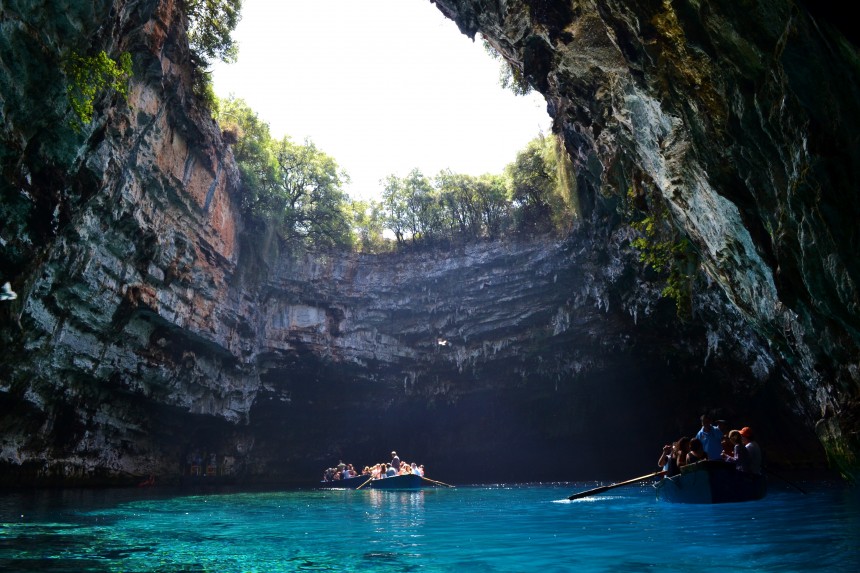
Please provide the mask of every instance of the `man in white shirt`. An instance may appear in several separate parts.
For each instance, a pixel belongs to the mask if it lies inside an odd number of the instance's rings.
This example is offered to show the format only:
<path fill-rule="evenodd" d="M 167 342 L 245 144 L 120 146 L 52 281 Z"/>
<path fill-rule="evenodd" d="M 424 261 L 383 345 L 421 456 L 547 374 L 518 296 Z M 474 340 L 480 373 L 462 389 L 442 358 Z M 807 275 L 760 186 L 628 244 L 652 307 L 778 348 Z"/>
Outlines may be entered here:
<path fill-rule="evenodd" d="M 750 470 L 752 474 L 760 475 L 762 471 L 762 454 L 759 445 L 754 441 L 752 429 L 748 427 L 744 427 L 740 431 L 742 442 L 744 446 L 750 455 Z"/>

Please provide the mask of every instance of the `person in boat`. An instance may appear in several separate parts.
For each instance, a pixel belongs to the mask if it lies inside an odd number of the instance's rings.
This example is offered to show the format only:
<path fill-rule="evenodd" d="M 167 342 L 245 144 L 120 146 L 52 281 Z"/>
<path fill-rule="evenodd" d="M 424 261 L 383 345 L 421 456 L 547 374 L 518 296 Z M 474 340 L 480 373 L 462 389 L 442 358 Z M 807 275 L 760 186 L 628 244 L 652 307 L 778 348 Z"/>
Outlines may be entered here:
<path fill-rule="evenodd" d="M 658 460 L 657 465 L 667 472 L 667 476 L 677 475 L 678 471 L 677 465 L 675 463 L 673 472 L 673 462 L 672 464 L 673 456 L 674 444 L 668 444 L 663 447 L 661 455 Z"/>
<path fill-rule="evenodd" d="M 713 425 L 711 416 L 707 414 L 704 414 L 700 417 L 702 426 L 695 437 L 701 441 L 704 450 L 707 454 L 709 459 L 719 459 L 720 457 L 722 448 L 721 441 L 723 437 L 723 433 L 718 427 Z"/>
<path fill-rule="evenodd" d="M 398 473 L 393 464 L 391 465 L 383 464 L 383 465 L 386 469 L 384 473 L 384 477 L 393 477 L 398 475 Z"/>
<path fill-rule="evenodd" d="M 690 438 L 686 437 L 682 437 L 671 445 L 664 446 L 662 455 L 658 460 L 658 465 L 662 467 L 667 472 L 665 477 L 672 477 L 680 473 L 680 469 L 686 462 L 686 456 L 689 450 L 689 444 Z"/>
<path fill-rule="evenodd" d="M 342 470 L 341 475 L 341 479 L 348 479 L 355 476 L 354 472 L 353 472 L 351 464 L 349 464 Z"/>
<path fill-rule="evenodd" d="M 722 446 L 722 450 L 721 454 L 720 459 L 724 459 L 728 456 L 733 456 L 734 447 L 728 435 L 727 431 L 726 434 L 721 441 Z"/>
<path fill-rule="evenodd" d="M 686 464 L 692 464 L 709 459 L 708 455 L 704 450 L 702 443 L 698 438 L 693 438 L 690 442 L 690 450 L 686 457 Z"/>
<path fill-rule="evenodd" d="M 731 430 L 729 433 L 729 437 L 734 445 L 733 455 L 725 457 L 725 461 L 735 464 L 737 471 L 750 472 L 751 458 L 749 453 L 742 443 L 741 433 L 737 430 Z"/>
<path fill-rule="evenodd" d="M 392 451 L 391 453 L 392 459 L 389 465 L 394 467 L 395 472 L 399 472 L 401 463 L 401 461 L 396 452 L 397 451 Z"/>
<path fill-rule="evenodd" d="M 760 475 L 762 471 L 762 456 L 761 449 L 758 444 L 754 439 L 754 435 L 750 427 L 744 427 L 739 431 L 742 443 L 750 456 L 750 472 L 756 475 Z"/>
<path fill-rule="evenodd" d="M 687 455 L 690 451 L 690 438 L 685 436 L 685 437 L 680 438 L 676 444 L 673 456 L 678 468 L 679 469 L 687 464 Z"/>

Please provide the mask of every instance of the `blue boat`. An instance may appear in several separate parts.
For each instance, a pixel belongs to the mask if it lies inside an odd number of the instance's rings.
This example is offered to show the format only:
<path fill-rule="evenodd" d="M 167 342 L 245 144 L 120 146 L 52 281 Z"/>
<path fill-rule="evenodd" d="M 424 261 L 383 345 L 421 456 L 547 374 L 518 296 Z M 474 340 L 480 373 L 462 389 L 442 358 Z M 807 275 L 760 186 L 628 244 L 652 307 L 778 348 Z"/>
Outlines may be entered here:
<path fill-rule="evenodd" d="M 338 480 L 327 482 L 322 482 L 321 487 L 331 489 L 360 489 L 397 490 L 417 490 L 442 486 L 449 487 L 453 487 L 422 476 L 411 474 L 401 475 L 376 479 L 371 479 L 367 476 L 358 476 L 342 480 Z"/>
<path fill-rule="evenodd" d="M 767 484 L 765 476 L 738 471 L 734 464 L 715 460 L 713 461 L 704 461 L 682 467 L 679 475 L 662 479 L 654 485 L 657 499 L 661 501 L 676 503 L 701 504 L 745 502 L 763 499 L 767 493 Z"/>

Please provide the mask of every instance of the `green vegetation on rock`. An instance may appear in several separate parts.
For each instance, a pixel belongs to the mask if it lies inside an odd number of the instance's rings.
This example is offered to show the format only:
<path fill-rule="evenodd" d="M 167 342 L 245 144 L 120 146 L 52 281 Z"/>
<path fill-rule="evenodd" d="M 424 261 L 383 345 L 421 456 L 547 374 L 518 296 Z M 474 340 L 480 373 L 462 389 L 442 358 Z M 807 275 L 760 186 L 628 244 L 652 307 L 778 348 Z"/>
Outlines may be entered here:
<path fill-rule="evenodd" d="M 215 59 L 230 63 L 235 62 L 238 55 L 238 47 L 232 35 L 241 18 L 242 0 L 184 0 L 184 7 L 188 20 L 188 39 L 194 65 L 192 72 L 192 91 L 201 103 L 214 112 L 217 105 L 217 98 L 214 93 L 211 75 L 208 69 Z"/>
<path fill-rule="evenodd" d="M 66 91 L 69 102 L 77 120 L 72 122 L 72 127 L 78 130 L 92 121 L 94 110 L 94 103 L 97 97 L 106 90 L 112 90 L 123 97 L 127 97 L 127 91 L 128 81 L 132 74 L 132 66 L 131 55 L 127 52 L 121 54 L 118 60 L 114 60 L 103 50 L 93 56 L 83 56 L 73 51 L 64 63 L 63 68 L 68 80 Z"/>
<path fill-rule="evenodd" d="M 661 295 L 675 300 L 678 317 L 685 318 L 691 316 L 693 287 L 698 267 L 698 256 L 688 238 L 682 235 L 670 221 L 667 205 L 658 197 L 648 197 L 641 191 L 631 187 L 627 194 L 627 214 L 632 228 L 639 232 L 639 236 L 631 241 L 631 245 L 639 251 L 639 260 L 667 278 Z"/>

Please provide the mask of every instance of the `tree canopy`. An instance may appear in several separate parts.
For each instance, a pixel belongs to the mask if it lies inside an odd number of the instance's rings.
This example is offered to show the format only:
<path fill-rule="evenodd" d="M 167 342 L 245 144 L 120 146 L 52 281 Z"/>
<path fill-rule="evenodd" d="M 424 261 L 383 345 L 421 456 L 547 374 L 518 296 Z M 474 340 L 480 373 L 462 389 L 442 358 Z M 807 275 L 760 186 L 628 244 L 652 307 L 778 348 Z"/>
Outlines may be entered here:
<path fill-rule="evenodd" d="M 342 187 L 347 178 L 334 159 L 320 150 L 309 139 L 300 144 L 285 136 L 279 140 L 272 138 L 269 127 L 242 99 L 229 99 L 219 102 L 218 117 L 220 125 L 235 138 L 234 153 L 242 176 L 241 207 L 246 214 L 273 227 L 284 241 L 331 247 L 351 244 L 351 212 L 348 199 Z"/>
<path fill-rule="evenodd" d="M 218 119 L 233 147 L 242 177 L 241 204 L 243 211 L 253 219 L 271 226 L 285 242 L 327 247 L 348 247 L 367 252 L 379 252 L 393 248 L 386 235 L 393 237 L 395 246 L 420 246 L 498 237 L 517 232 L 536 233 L 565 230 L 576 213 L 567 158 L 556 137 L 537 137 L 521 150 L 502 174 L 466 175 L 443 170 L 431 178 L 415 168 L 404 176 L 392 174 L 383 179 L 381 200 L 353 200 L 342 189 L 348 178 L 333 159 L 308 140 L 300 144 L 287 137 L 273 139 L 269 127 L 243 100 L 230 98 L 219 102 Z"/>
<path fill-rule="evenodd" d="M 188 34 L 190 47 L 195 55 L 205 67 L 211 64 L 213 60 L 221 60 L 227 62 L 235 62 L 239 50 L 231 35 L 241 19 L 242 0 L 184 0 L 189 24 Z"/>

